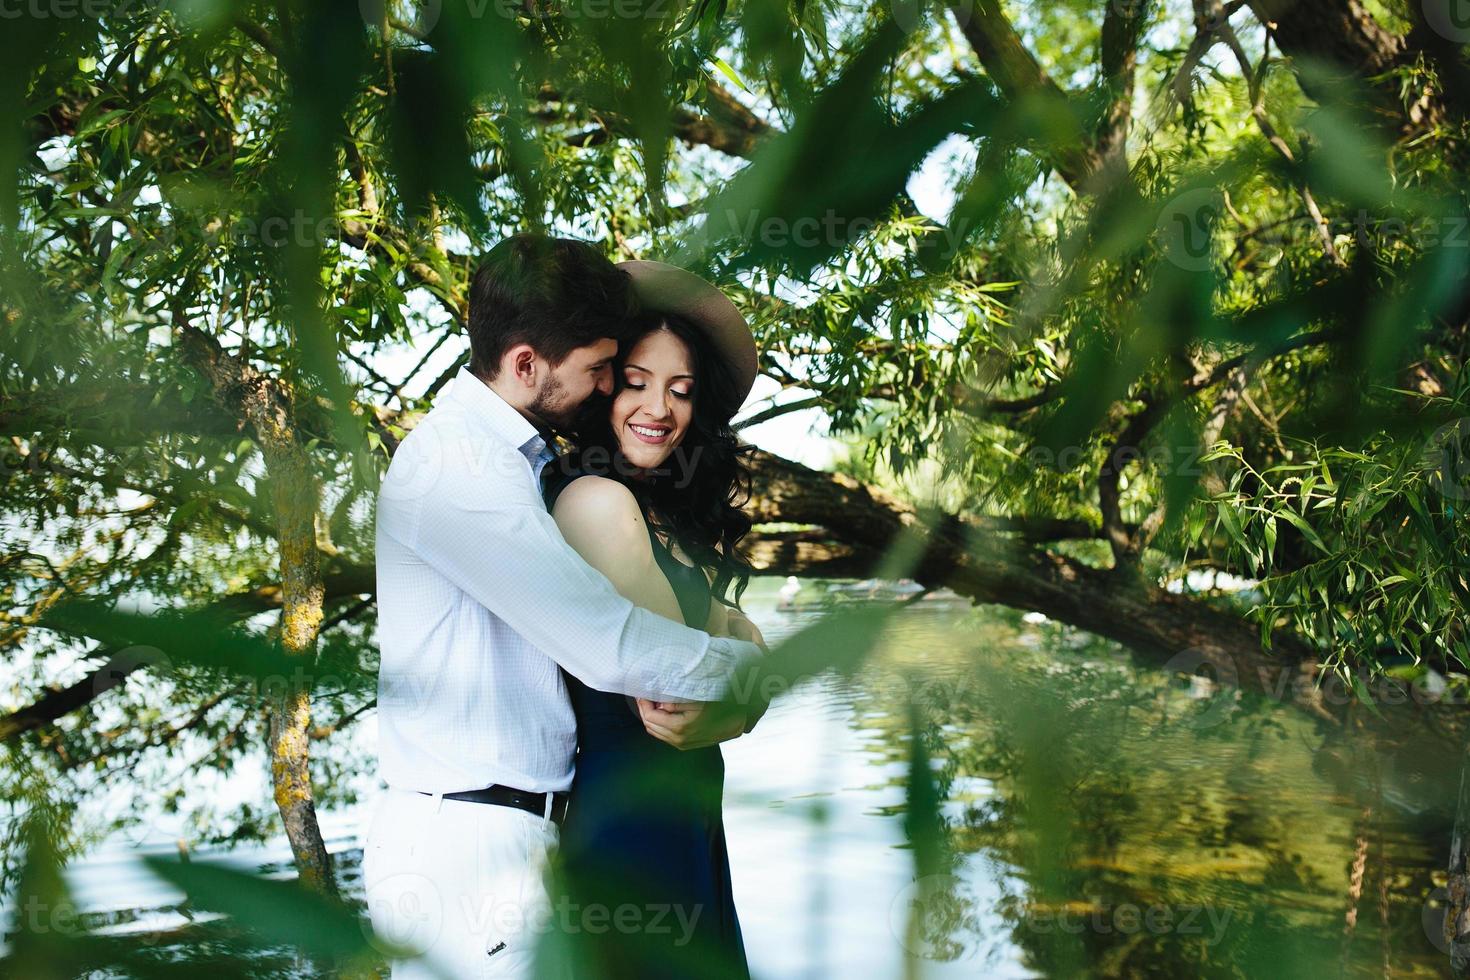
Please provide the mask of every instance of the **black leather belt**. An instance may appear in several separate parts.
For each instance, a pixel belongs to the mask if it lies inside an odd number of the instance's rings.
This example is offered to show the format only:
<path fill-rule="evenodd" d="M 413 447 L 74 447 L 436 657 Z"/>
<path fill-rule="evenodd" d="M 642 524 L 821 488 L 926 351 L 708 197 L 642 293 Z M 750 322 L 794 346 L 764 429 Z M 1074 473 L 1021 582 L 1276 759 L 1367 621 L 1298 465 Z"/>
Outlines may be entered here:
<path fill-rule="evenodd" d="M 546 815 L 547 797 L 551 797 L 551 819 L 560 826 L 565 817 L 569 798 L 568 793 L 534 793 L 499 785 L 493 785 L 484 789 L 441 794 L 444 799 L 513 807 L 541 816 Z M 419 792 L 423 795 L 432 796 L 436 794 Z"/>

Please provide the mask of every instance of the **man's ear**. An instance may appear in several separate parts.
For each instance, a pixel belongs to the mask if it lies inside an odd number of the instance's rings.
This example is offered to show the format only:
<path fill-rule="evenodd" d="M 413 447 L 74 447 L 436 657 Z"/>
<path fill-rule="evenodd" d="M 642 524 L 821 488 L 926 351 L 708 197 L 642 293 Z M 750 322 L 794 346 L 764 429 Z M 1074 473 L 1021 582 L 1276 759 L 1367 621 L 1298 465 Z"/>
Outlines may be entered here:
<path fill-rule="evenodd" d="M 502 357 L 501 373 L 507 373 L 528 388 L 535 388 L 538 380 L 538 358 L 531 345 L 523 343 L 512 346 Z"/>

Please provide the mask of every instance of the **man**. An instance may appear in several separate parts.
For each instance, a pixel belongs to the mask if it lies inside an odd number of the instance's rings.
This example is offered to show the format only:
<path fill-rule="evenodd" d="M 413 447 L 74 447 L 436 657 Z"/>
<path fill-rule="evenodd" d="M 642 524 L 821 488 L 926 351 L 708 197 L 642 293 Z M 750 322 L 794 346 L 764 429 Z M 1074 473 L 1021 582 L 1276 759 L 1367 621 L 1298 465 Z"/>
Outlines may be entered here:
<path fill-rule="evenodd" d="M 364 870 L 370 914 L 378 935 L 426 955 L 394 962 L 394 978 L 528 976 L 538 933 L 550 914 L 541 868 L 555 837 L 572 776 L 576 724 L 557 665 L 595 688 L 639 697 L 650 732 L 683 748 L 738 736 L 744 719 L 729 708 L 708 704 L 661 712 L 650 701 L 717 702 L 732 671 L 758 652 L 752 644 L 706 635 L 633 606 L 566 544 L 542 503 L 538 479 L 552 431 L 569 423 L 587 398 L 612 391 L 611 362 L 635 303 L 627 275 L 585 243 L 520 234 L 495 246 L 473 279 L 470 296 L 471 362 L 398 449 L 378 497 L 376 537 L 381 664 L 379 684 L 380 766 L 389 788 L 374 815 L 365 845 Z"/>

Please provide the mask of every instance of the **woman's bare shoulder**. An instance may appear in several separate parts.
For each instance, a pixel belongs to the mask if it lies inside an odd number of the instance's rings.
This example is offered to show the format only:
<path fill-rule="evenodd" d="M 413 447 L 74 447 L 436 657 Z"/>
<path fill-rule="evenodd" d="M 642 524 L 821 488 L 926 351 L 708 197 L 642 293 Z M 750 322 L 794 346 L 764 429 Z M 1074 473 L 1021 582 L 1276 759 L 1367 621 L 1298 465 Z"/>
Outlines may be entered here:
<path fill-rule="evenodd" d="M 636 499 L 630 489 L 621 482 L 606 477 L 591 475 L 583 475 L 575 478 L 564 488 L 556 499 L 555 510 L 567 509 L 579 512 L 594 512 L 603 516 L 622 516 L 630 514 L 642 519 Z"/>
<path fill-rule="evenodd" d="M 576 478 L 557 497 L 551 513 L 569 540 L 595 538 L 609 545 L 647 544 L 646 525 L 637 501 L 630 489 L 618 481 L 604 477 L 587 475 Z"/>

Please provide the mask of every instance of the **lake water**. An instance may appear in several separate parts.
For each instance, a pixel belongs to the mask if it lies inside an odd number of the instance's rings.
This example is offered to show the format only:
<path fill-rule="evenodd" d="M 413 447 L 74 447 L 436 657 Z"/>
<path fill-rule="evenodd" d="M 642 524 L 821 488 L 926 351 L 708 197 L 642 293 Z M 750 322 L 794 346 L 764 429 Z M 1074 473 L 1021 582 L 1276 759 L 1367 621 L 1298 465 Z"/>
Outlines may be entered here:
<path fill-rule="evenodd" d="M 727 745 L 727 827 L 739 908 L 753 973 L 764 978 L 932 976 L 1439 976 L 1448 964 L 1436 944 L 1444 817 L 1454 787 L 1415 784 L 1367 746 L 1318 729 L 1293 709 L 1272 704 L 1240 705 L 1216 692 L 1135 668 L 1118 648 L 1051 623 L 995 609 L 936 608 L 920 604 L 895 615 L 871 663 L 855 676 L 810 678 L 776 701 L 754 733 Z M 153 827 L 147 836 L 113 841 L 71 865 L 67 876 L 80 907 L 150 942 L 183 921 L 173 907 L 183 897 L 139 867 L 139 854 L 173 851 L 167 827 Z M 941 869 L 915 884 L 915 856 L 904 836 L 912 718 L 917 718 L 942 799 Z M 359 810 L 323 814 L 323 826 L 348 891 L 359 893 Z M 756 581 L 746 603 L 772 643 L 820 615 L 777 609 L 776 583 Z M 283 842 L 194 856 L 288 876 L 290 859 Z M 367 719 L 352 737 L 369 748 L 375 732 Z"/>

